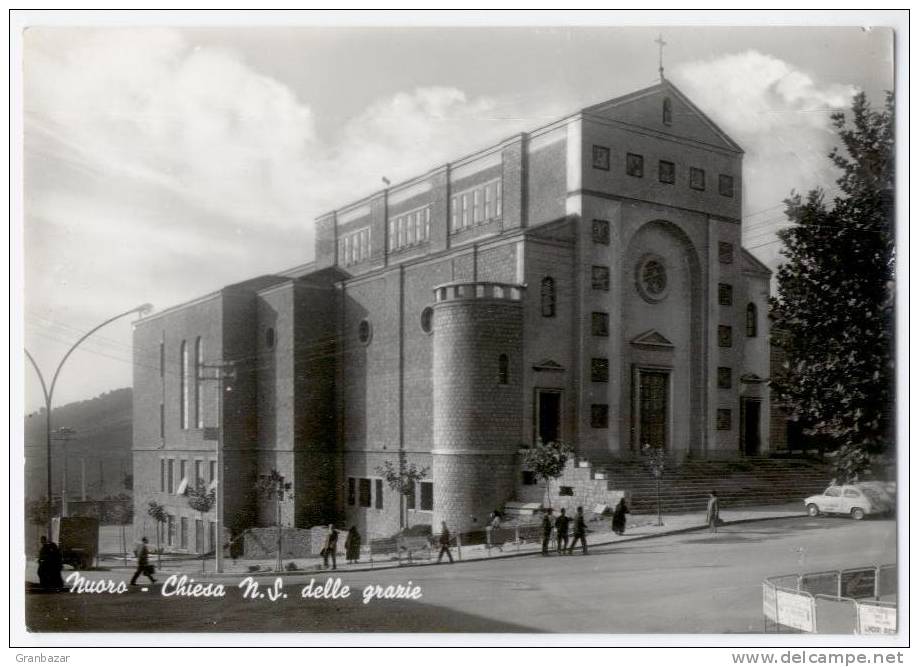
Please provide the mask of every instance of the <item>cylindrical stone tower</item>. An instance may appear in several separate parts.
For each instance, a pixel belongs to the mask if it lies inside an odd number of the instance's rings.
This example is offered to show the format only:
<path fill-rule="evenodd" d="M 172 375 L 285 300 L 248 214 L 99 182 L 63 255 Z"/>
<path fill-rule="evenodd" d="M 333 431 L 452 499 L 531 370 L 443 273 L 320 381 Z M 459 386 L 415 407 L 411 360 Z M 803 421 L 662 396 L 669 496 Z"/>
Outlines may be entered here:
<path fill-rule="evenodd" d="M 523 286 L 475 281 L 435 287 L 433 359 L 434 386 L 433 431 L 434 436 L 433 461 L 434 500 L 433 531 L 438 534 L 443 520 L 452 533 L 484 527 L 489 513 L 512 497 L 515 489 L 516 457 L 521 442 L 523 411 L 522 374 Z"/>

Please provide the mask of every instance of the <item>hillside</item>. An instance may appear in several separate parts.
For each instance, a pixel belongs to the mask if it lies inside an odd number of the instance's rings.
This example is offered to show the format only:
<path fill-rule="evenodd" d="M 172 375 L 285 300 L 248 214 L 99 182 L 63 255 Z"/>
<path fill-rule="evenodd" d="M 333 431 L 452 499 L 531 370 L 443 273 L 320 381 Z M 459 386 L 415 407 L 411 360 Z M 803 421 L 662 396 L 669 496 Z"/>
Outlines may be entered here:
<path fill-rule="evenodd" d="M 70 428 L 74 431 L 71 439 L 66 442 L 67 460 L 67 482 L 68 498 L 80 500 L 83 483 L 88 499 L 101 498 L 125 492 L 125 476 L 132 473 L 132 391 L 130 387 L 111 391 L 89 400 L 70 403 L 54 409 L 52 417 L 52 429 Z M 27 498 L 42 498 L 46 496 L 45 416 L 43 410 L 26 415 L 24 427 L 26 460 L 25 489 Z M 52 485 L 55 495 L 59 495 L 61 490 L 63 463 L 62 453 L 65 443 L 55 440 L 52 444 Z"/>

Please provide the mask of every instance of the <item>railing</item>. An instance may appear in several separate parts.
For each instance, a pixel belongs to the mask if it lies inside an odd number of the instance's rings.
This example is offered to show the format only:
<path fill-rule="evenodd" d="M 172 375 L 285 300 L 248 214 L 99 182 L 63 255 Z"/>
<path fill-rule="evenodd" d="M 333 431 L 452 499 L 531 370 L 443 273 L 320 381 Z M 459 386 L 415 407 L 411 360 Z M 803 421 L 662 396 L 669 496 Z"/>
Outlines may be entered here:
<path fill-rule="evenodd" d="M 434 287 L 435 302 L 439 303 L 449 301 L 479 299 L 495 299 L 511 301 L 521 301 L 525 290 L 524 285 L 494 282 L 480 282 L 458 282 Z"/>
<path fill-rule="evenodd" d="M 763 581 L 763 610 L 765 631 L 840 634 L 897 634 L 897 602 L 881 599 L 895 596 L 897 591 L 897 573 L 895 565 L 887 564 L 801 574 L 793 574 L 770 577 Z"/>

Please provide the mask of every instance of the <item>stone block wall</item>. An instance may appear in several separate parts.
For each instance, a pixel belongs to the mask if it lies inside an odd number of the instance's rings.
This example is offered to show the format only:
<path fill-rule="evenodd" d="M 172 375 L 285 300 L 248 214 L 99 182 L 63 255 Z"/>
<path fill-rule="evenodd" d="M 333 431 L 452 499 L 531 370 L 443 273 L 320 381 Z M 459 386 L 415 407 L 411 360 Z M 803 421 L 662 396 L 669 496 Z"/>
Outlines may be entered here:
<path fill-rule="evenodd" d="M 611 481 L 607 479 L 605 473 L 597 470 L 586 461 L 579 461 L 572 458 L 568 462 L 562 476 L 550 482 L 550 506 L 557 511 L 565 507 L 566 513 L 572 516 L 577 506 L 582 506 L 588 515 L 596 505 L 603 504 L 614 507 L 623 496 L 627 495 L 626 491 L 612 488 Z M 516 501 L 545 504 L 545 488 L 541 479 L 536 485 L 523 485 L 522 475 L 518 475 Z M 560 495 L 562 487 L 572 488 L 573 495 Z"/>

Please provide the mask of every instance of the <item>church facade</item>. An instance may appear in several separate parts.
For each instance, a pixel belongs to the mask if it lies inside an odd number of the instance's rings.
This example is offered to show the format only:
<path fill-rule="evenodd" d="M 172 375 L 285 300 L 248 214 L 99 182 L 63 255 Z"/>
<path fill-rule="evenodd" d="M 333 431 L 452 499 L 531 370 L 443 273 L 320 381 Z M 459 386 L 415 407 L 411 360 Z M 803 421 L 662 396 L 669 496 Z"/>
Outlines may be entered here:
<path fill-rule="evenodd" d="M 213 537 L 212 515 L 198 516 L 180 493 L 197 480 L 221 485 L 224 521 L 229 531 L 273 523 L 277 504 L 256 492 L 257 478 L 277 469 L 292 486 L 281 504 L 283 523 L 303 528 L 333 521 L 357 526 L 365 536 L 391 535 L 407 522 L 464 531 L 513 498 L 523 473 L 519 451 L 539 440 L 570 442 L 580 458 L 609 463 L 638 456 L 644 446 L 660 447 L 674 457 L 735 457 L 769 451 L 769 343 L 767 313 L 770 271 L 741 247 L 742 150 L 668 81 L 586 109 L 442 166 L 317 218 L 314 260 L 309 264 L 243 282 L 147 318 L 134 329 L 134 491 L 138 508 L 157 501 L 168 511 L 167 539 L 175 550 L 204 551 Z M 428 474 L 401 499 L 380 472 L 386 466 L 416 465 Z"/>

